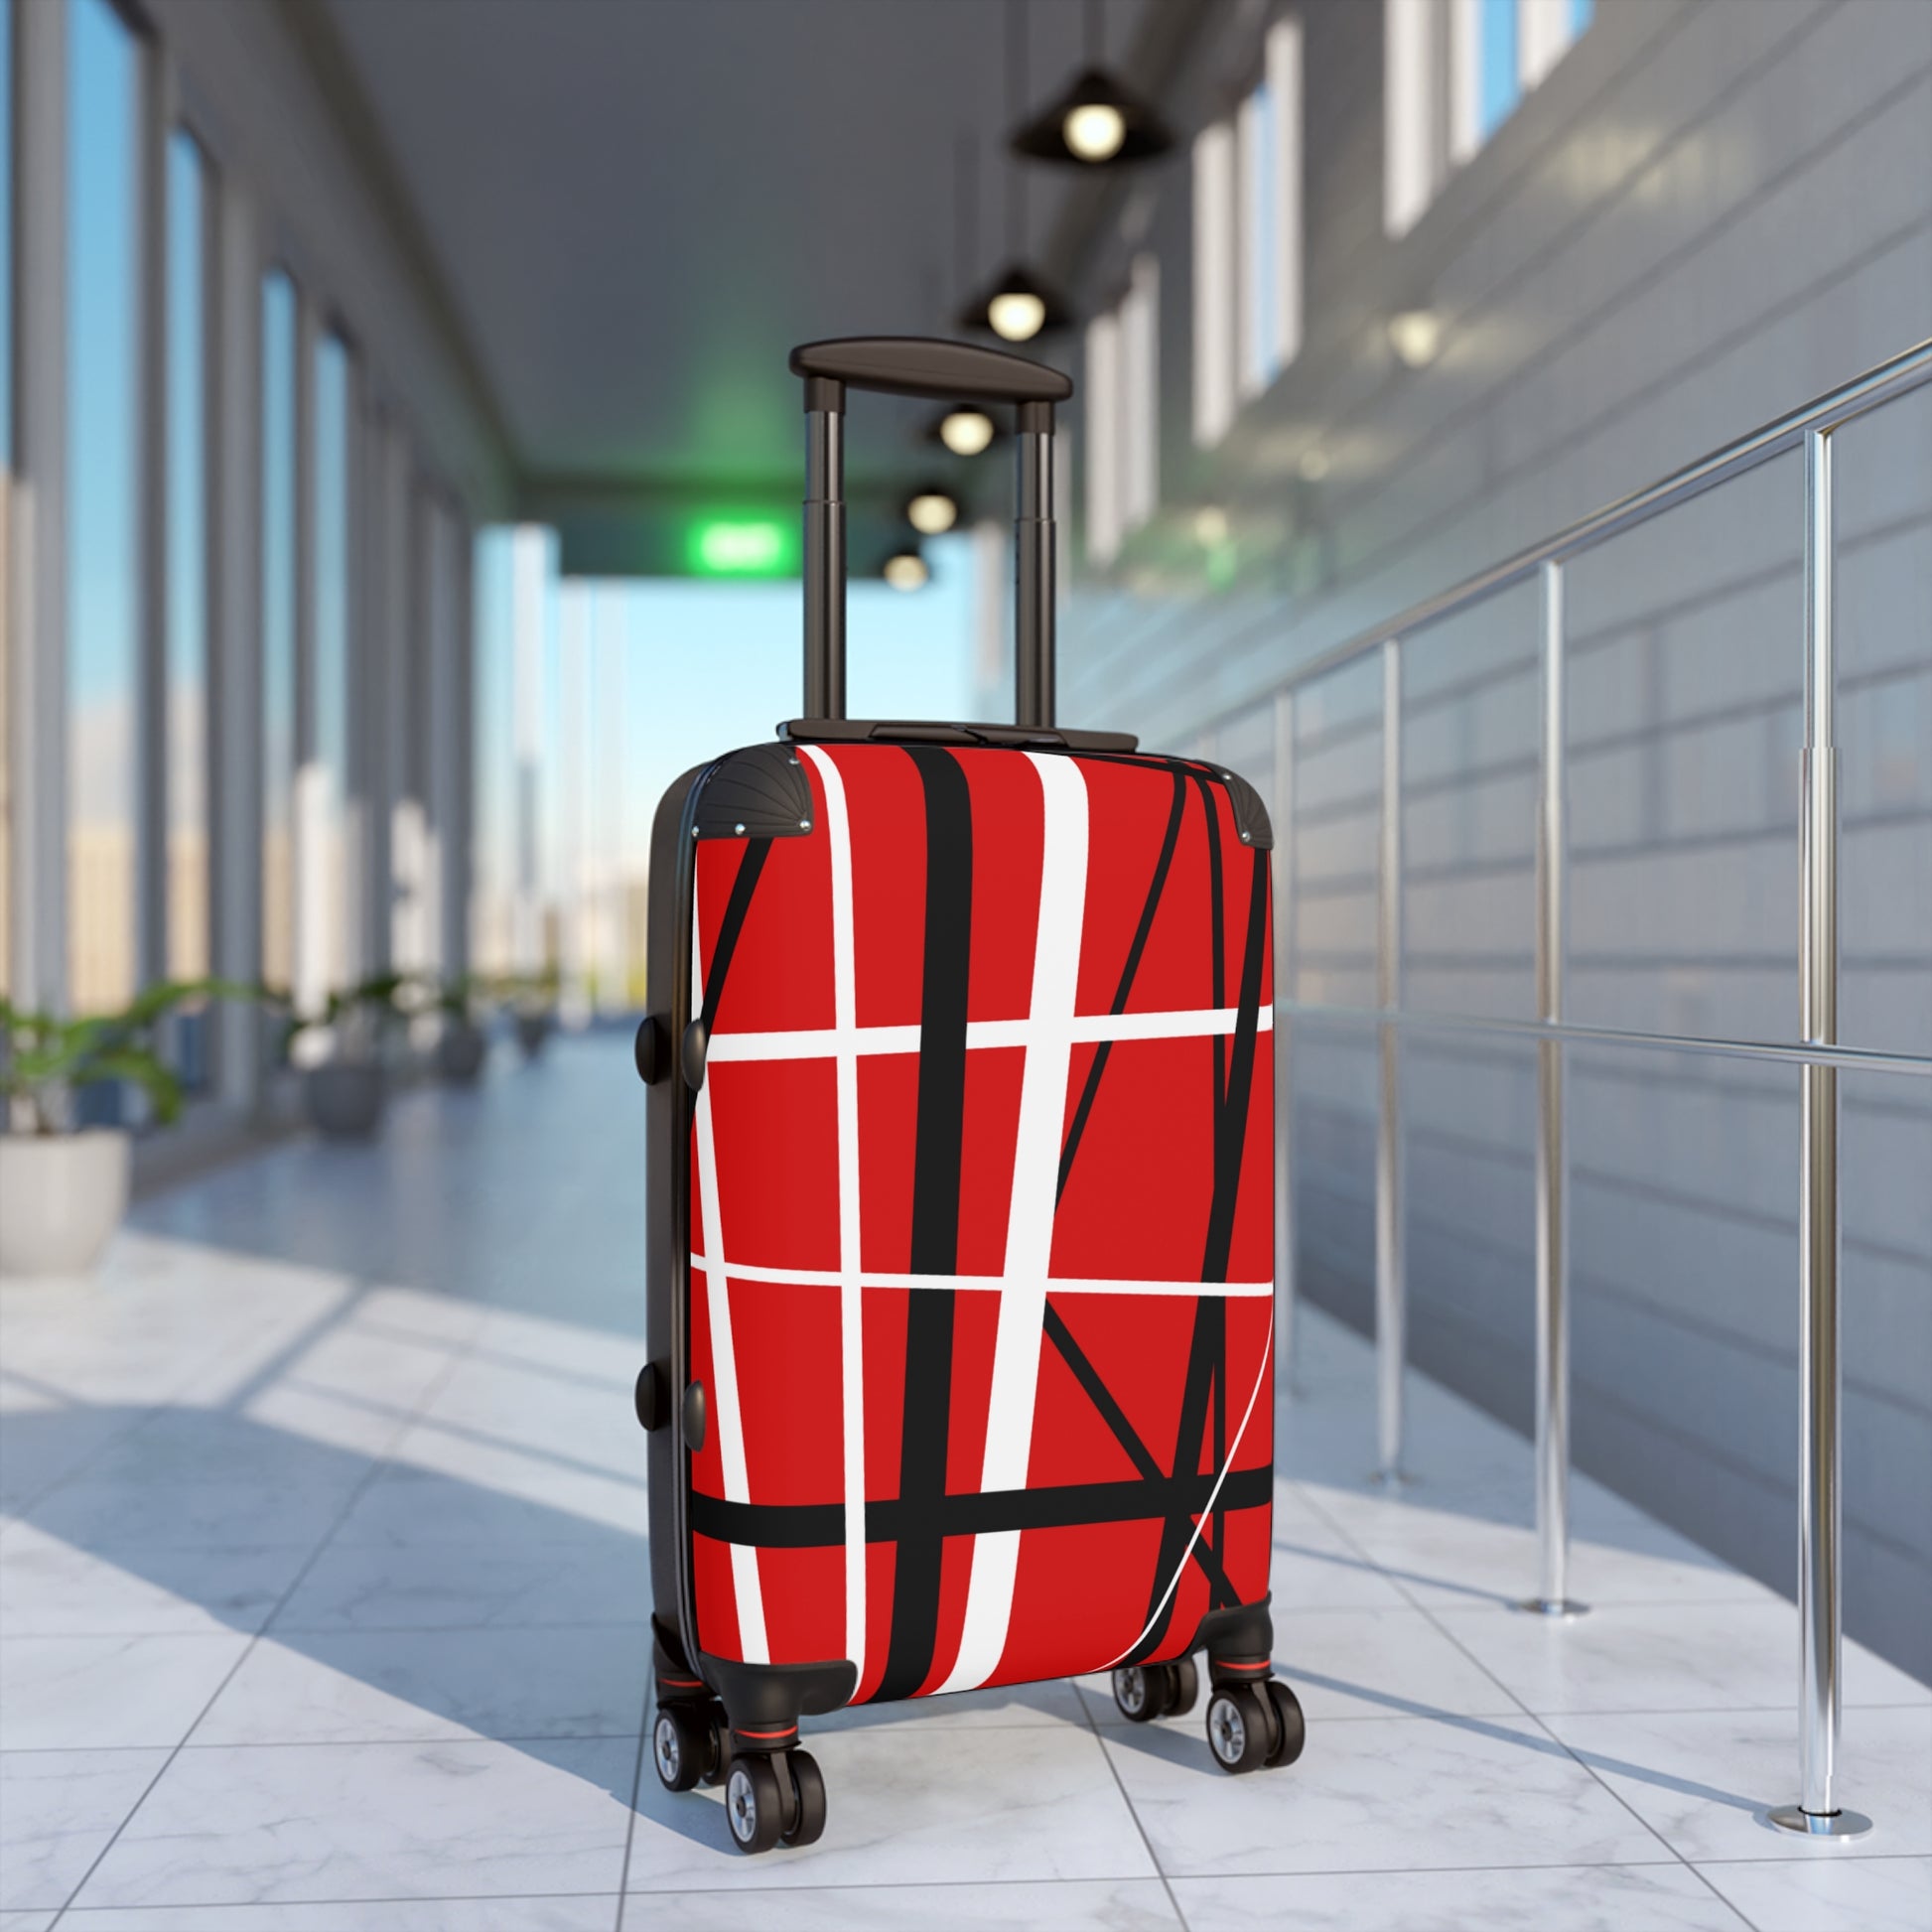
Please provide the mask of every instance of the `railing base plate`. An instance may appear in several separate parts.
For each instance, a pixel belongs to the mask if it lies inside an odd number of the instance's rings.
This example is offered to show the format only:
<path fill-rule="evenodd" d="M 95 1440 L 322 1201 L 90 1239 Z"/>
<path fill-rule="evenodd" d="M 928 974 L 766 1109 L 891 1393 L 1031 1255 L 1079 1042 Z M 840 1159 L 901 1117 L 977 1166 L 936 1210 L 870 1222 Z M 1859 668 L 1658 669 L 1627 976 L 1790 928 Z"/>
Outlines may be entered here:
<path fill-rule="evenodd" d="M 1567 1598 L 1555 1599 L 1540 1597 L 1514 1600 L 1509 1607 L 1520 1612 L 1539 1615 L 1554 1620 L 1574 1619 L 1589 1613 L 1589 1606 L 1582 1601 Z"/>
<path fill-rule="evenodd" d="M 1766 1815 L 1770 1824 L 1779 1829 L 1812 1838 L 1846 1840 L 1863 1838 L 1873 1831 L 1872 1820 L 1860 1813 L 1846 1808 L 1827 1814 L 1809 1812 L 1796 1805 L 1773 1808 Z"/>

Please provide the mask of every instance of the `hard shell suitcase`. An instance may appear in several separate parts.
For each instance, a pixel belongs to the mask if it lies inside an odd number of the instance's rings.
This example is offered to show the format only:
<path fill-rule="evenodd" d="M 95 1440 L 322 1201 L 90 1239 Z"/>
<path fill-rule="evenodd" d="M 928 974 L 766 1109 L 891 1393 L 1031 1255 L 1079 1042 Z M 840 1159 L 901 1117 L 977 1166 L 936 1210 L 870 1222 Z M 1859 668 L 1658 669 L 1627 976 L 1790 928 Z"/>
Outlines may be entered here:
<path fill-rule="evenodd" d="M 809 344 L 791 356 L 807 403 L 806 717 L 680 777 L 658 807 L 651 854 L 648 968 L 653 1010 L 636 1036 L 648 1096 L 648 1358 L 636 1388 L 648 1449 L 658 1776 L 671 1789 L 726 1782 L 729 1830 L 744 1851 L 812 1842 L 825 1826 L 825 1789 L 797 1724 L 840 1707 L 1109 1670 L 1120 1709 L 1135 1721 L 1192 1709 L 1207 1653 L 1209 1748 L 1231 1772 L 1291 1762 L 1303 1747 L 1300 1706 L 1270 1672 L 1273 1274 L 1270 828 L 1254 789 L 1216 765 L 1138 754 L 1130 737 L 1053 728 L 1051 432 L 1066 376 L 1004 352 L 913 338 Z M 848 387 L 1016 405 L 1020 492 L 1015 726 L 857 723 L 844 720 L 842 420 Z"/>

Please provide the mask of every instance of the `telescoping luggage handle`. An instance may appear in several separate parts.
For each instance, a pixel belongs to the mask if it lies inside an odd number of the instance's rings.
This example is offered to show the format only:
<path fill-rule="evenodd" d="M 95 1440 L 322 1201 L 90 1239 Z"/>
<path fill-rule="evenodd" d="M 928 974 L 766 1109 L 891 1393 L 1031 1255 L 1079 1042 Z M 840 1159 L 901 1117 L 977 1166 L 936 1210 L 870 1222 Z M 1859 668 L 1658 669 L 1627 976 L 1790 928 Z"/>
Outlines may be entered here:
<path fill-rule="evenodd" d="M 1052 730 L 1054 714 L 1054 566 L 1052 481 L 1053 405 L 1072 396 L 1073 382 L 1062 372 L 1003 351 L 938 339 L 861 338 L 807 344 L 792 350 L 789 367 L 803 378 L 807 431 L 807 483 L 804 504 L 804 711 L 810 719 L 839 720 L 845 716 L 845 521 L 843 491 L 843 414 L 847 387 L 951 401 L 1010 402 L 1017 406 L 1016 724 L 1023 729 Z"/>

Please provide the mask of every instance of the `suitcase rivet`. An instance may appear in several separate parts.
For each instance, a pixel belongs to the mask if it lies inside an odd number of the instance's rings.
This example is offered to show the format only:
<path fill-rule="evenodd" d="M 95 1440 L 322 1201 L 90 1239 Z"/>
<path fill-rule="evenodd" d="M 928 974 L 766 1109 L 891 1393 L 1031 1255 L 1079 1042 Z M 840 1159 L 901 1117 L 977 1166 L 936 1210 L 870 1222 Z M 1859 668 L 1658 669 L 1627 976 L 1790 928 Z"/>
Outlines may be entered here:
<path fill-rule="evenodd" d="M 697 840 L 701 835 L 699 827 L 694 825 L 692 835 L 694 840 Z"/>
<path fill-rule="evenodd" d="M 742 823 L 736 823 L 734 829 L 736 836 L 743 836 L 746 831 L 746 826 Z"/>
<path fill-rule="evenodd" d="M 802 831 L 809 832 L 811 828 L 811 822 L 808 818 L 799 820 L 799 826 Z"/>

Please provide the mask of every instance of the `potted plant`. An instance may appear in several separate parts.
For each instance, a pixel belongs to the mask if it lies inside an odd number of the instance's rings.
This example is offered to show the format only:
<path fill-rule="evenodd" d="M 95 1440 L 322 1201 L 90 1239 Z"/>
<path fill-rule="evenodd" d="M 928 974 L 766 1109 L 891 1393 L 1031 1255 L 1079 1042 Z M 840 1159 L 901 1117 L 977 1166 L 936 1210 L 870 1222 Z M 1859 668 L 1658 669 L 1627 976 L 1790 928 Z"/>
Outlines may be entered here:
<path fill-rule="evenodd" d="M 516 1037 L 525 1058 L 534 1058 L 540 1054 L 555 1025 L 558 976 L 553 968 L 511 982 Z"/>
<path fill-rule="evenodd" d="M 7 1132 L 0 1134 L 0 1275 L 69 1275 L 83 1273 L 93 1265 L 125 1213 L 130 1174 L 130 1134 L 121 1126 L 76 1126 L 75 1093 L 96 1082 L 125 1081 L 145 1094 L 153 1120 L 164 1125 L 176 1120 L 182 1105 L 182 1085 L 156 1045 L 160 1024 L 177 1006 L 194 999 L 248 996 L 249 989 L 207 979 L 156 983 L 118 1013 L 79 1019 L 19 1010 L 0 1000 L 0 1092 L 7 1099 Z"/>
<path fill-rule="evenodd" d="M 470 975 L 460 975 L 443 982 L 435 1001 L 442 1020 L 435 1050 L 437 1069 L 445 1079 L 458 1084 L 472 1085 L 480 1078 L 487 1053 L 487 1037 L 475 1013 L 486 993 L 485 983 Z"/>
<path fill-rule="evenodd" d="M 306 1107 L 312 1123 L 328 1139 L 363 1139 L 373 1134 L 380 1122 L 386 1097 L 385 1047 L 391 1027 L 406 1012 L 409 981 L 401 974 L 389 970 L 369 977 L 352 987 L 331 992 L 320 1017 L 292 1020 L 288 1035 L 294 1056 L 304 1064 L 303 1084 Z"/>

